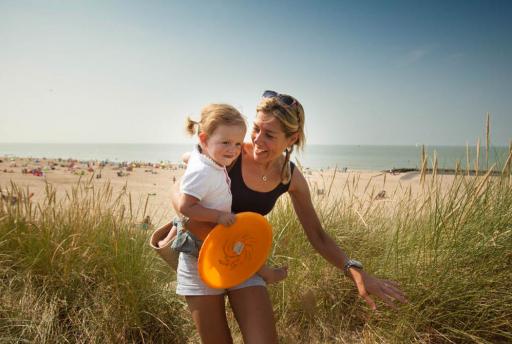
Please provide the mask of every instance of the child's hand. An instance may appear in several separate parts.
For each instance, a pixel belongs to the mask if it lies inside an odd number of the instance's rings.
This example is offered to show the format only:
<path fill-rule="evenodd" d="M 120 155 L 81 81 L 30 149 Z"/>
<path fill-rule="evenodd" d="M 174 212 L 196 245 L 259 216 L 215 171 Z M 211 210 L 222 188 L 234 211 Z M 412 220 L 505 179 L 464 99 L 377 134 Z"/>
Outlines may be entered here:
<path fill-rule="evenodd" d="M 225 226 L 229 226 L 235 223 L 236 218 L 235 214 L 228 212 L 221 212 L 218 217 L 217 223 L 221 224 Z"/>

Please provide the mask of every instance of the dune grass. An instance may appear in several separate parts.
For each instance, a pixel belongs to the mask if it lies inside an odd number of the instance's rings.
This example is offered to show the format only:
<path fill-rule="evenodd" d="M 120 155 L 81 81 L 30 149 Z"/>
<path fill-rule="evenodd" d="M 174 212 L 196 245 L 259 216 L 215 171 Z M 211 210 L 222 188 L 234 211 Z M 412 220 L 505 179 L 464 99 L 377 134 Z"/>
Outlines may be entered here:
<path fill-rule="evenodd" d="M 351 282 L 314 252 L 306 238 L 287 197 L 280 200 L 269 217 L 274 229 L 274 245 L 270 261 L 277 265 L 289 265 L 290 275 L 285 281 L 269 288 L 273 303 L 281 343 L 291 343 L 416 342 L 420 343 L 463 342 L 495 343 L 512 341 L 512 185 L 509 156 L 501 177 L 492 177 L 489 173 L 471 177 L 461 171 L 447 191 L 440 186 L 442 176 L 421 174 L 423 192 L 415 194 L 408 189 L 396 190 L 393 197 L 397 200 L 394 206 L 373 200 L 373 190 L 366 190 L 363 196 L 355 194 L 359 178 L 355 175 L 344 185 L 349 194 L 341 200 L 327 194 L 314 197 L 314 202 L 324 227 L 351 256 L 363 261 L 367 270 L 379 276 L 399 281 L 410 302 L 394 311 L 381 305 L 373 314 L 358 296 Z M 0 342 L 75 343 L 182 343 L 198 341 L 182 299 L 174 294 L 174 275 L 148 246 L 149 233 L 137 226 L 131 207 L 126 208 L 126 191 L 114 196 L 109 185 L 99 188 L 90 181 L 82 181 L 74 186 L 64 199 L 57 200 L 55 190 L 48 184 L 46 199 L 42 204 L 33 204 L 27 196 L 30 190 L 21 190 L 15 185 L 8 186 L 9 197 L 0 201 Z M 234 337 L 241 338 L 235 328 Z"/>
<path fill-rule="evenodd" d="M 369 198 L 362 199 L 353 193 L 338 202 L 324 198 L 317 199 L 317 208 L 325 227 L 341 246 L 346 248 L 350 255 L 363 261 L 368 269 L 378 276 L 399 281 L 411 302 L 395 311 L 388 309 L 381 303 L 379 311 L 373 314 L 357 296 L 351 282 L 335 271 L 312 250 L 298 224 L 289 202 L 283 202 L 270 218 L 274 227 L 283 229 L 275 239 L 275 252 L 273 258 L 278 264 L 289 264 L 293 275 L 279 287 L 270 288 L 276 305 L 279 325 L 288 342 L 427 342 L 474 342 L 491 343 L 512 341 L 512 186 L 510 176 L 492 177 L 488 174 L 478 177 L 457 176 L 447 191 L 441 191 L 441 177 L 426 176 L 422 195 L 414 195 L 407 189 L 395 195 L 399 200 L 394 208 Z"/>
<path fill-rule="evenodd" d="M 188 327 L 188 315 L 183 310 L 183 302 L 175 297 L 173 288 L 169 285 L 171 274 L 163 263 L 148 249 L 146 233 L 135 227 L 128 217 L 121 201 L 127 194 L 120 194 L 113 198 L 112 189 L 108 185 L 98 190 L 90 182 L 81 182 L 74 186 L 64 200 L 55 200 L 55 191 L 48 184 L 46 201 L 40 205 L 33 204 L 27 199 L 28 190 L 20 190 L 12 184 L 8 193 L 19 200 L 14 204 L 6 199 L 0 205 L 0 342 L 61 343 L 70 342 L 97 343 L 146 342 L 171 342 L 182 343 Z"/>

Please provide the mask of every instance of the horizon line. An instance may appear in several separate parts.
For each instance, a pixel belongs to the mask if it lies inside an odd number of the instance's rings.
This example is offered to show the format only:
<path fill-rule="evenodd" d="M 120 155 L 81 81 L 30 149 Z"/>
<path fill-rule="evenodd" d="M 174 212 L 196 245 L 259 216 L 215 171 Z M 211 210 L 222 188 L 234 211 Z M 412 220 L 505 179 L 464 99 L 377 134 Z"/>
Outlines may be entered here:
<path fill-rule="evenodd" d="M 27 144 L 72 145 L 181 145 L 185 146 L 196 143 L 159 142 L 46 142 L 40 141 L 38 142 L 0 142 L 0 145 L 19 144 Z M 476 144 L 448 144 L 444 143 L 436 144 L 419 143 L 411 144 L 393 144 L 387 143 L 383 144 L 365 143 L 334 143 L 330 144 L 324 143 L 309 143 L 304 147 L 311 146 L 414 146 L 418 147 L 425 146 L 460 147 L 476 147 Z M 509 145 L 505 144 L 490 144 L 490 147 L 508 148 L 512 145 L 512 141 L 510 141 Z M 480 142 L 480 147 L 485 147 L 485 143 Z"/>

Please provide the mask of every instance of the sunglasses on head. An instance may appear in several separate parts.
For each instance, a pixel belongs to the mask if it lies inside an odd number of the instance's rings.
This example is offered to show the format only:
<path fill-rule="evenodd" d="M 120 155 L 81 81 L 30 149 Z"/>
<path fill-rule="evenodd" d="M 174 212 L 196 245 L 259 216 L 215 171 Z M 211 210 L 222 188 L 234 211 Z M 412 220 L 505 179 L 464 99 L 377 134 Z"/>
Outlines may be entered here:
<path fill-rule="evenodd" d="M 286 95 L 281 94 L 274 91 L 269 90 L 265 90 L 262 96 L 264 98 L 276 98 L 281 102 L 286 105 L 290 106 L 295 105 L 296 101 L 293 97 Z"/>

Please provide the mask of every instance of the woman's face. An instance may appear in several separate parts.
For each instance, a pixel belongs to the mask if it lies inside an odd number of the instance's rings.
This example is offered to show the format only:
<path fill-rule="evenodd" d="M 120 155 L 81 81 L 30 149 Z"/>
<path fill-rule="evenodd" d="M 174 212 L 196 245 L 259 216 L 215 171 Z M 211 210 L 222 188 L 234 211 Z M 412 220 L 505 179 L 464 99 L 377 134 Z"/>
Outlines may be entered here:
<path fill-rule="evenodd" d="M 280 157 L 286 148 L 292 145 L 296 139 L 295 134 L 290 137 L 286 137 L 279 121 L 275 116 L 259 111 L 256 116 L 251 134 L 251 138 L 254 146 L 253 156 L 255 161 L 264 163 L 265 162 L 270 162 Z"/>

